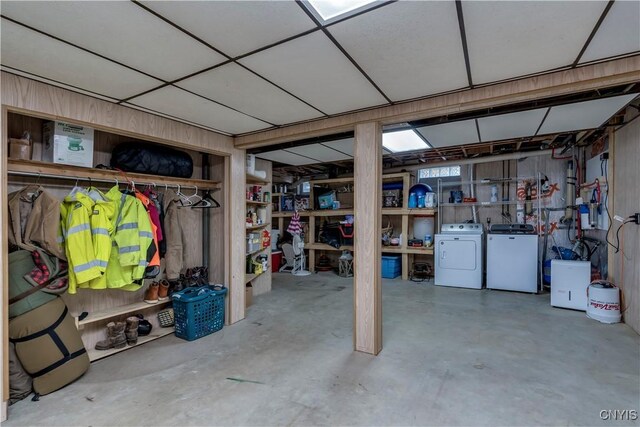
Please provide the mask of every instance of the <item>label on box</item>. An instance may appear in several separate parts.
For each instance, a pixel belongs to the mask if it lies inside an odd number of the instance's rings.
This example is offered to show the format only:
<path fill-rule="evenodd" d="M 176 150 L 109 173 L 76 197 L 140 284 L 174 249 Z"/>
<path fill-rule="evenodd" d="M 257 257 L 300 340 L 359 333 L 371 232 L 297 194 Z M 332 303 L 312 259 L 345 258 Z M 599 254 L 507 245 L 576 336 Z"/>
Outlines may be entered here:
<path fill-rule="evenodd" d="M 43 131 L 44 146 L 43 153 L 43 160 L 55 163 L 86 167 L 93 167 L 94 131 L 92 128 L 57 121 L 45 123 Z"/>

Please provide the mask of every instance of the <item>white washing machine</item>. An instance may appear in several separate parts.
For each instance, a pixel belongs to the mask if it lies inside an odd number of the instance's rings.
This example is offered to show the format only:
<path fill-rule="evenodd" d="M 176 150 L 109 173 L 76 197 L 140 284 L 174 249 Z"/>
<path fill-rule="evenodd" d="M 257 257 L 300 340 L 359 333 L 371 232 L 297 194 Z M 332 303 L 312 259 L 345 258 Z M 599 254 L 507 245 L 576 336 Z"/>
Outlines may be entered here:
<path fill-rule="evenodd" d="M 483 285 L 484 259 L 484 229 L 482 224 L 462 223 L 464 224 L 443 224 L 440 233 L 435 235 L 435 285 L 476 289 L 482 289 Z"/>

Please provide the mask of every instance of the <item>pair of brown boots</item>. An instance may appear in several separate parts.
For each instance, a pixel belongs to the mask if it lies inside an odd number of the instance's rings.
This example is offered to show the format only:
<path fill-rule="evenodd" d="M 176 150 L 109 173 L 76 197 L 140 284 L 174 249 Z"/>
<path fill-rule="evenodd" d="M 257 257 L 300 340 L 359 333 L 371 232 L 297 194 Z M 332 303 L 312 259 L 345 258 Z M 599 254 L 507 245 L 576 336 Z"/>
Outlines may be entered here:
<path fill-rule="evenodd" d="M 113 348 L 117 349 L 124 348 L 127 344 L 132 345 L 137 344 L 138 338 L 138 330 L 139 318 L 134 316 L 126 318 L 126 322 L 109 322 L 107 325 L 107 338 L 96 343 L 95 348 L 97 350 L 108 350 Z"/>
<path fill-rule="evenodd" d="M 159 282 L 152 282 L 149 286 L 145 293 L 144 302 L 151 304 L 156 304 L 160 301 L 164 301 L 168 299 L 170 285 L 167 280 L 162 280 Z"/>

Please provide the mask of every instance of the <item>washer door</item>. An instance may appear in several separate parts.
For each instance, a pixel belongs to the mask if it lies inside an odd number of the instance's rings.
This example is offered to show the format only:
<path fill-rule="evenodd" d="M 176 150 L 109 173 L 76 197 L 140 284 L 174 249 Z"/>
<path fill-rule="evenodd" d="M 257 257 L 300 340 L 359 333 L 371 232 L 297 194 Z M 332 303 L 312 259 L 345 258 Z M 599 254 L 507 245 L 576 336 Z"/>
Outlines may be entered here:
<path fill-rule="evenodd" d="M 468 240 L 463 237 L 442 237 L 438 244 L 438 258 L 437 262 L 440 268 L 444 269 L 467 270 L 472 271 L 478 268 L 476 257 L 478 246 L 477 242 L 473 240 Z"/>

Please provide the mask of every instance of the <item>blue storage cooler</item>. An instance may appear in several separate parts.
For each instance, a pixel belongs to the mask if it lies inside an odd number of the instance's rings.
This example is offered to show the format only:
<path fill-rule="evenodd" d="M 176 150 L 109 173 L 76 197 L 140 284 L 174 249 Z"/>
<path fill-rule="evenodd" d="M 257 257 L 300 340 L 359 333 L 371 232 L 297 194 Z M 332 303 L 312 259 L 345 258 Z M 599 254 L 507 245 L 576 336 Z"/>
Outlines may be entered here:
<path fill-rule="evenodd" d="M 401 275 L 401 256 L 397 255 L 390 256 L 382 256 L 382 278 L 393 279 Z"/>

